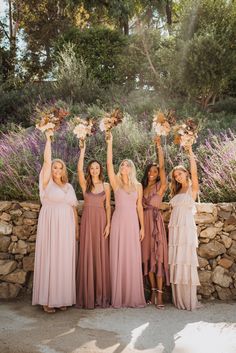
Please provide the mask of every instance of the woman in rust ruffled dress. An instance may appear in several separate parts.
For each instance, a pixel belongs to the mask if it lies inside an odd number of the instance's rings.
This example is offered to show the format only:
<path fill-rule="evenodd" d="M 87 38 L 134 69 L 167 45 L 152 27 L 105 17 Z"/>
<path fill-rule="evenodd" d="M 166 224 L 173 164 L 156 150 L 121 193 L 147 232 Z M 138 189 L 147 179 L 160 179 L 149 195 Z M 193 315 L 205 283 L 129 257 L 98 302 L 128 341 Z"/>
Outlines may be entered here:
<path fill-rule="evenodd" d="M 160 210 L 160 205 L 167 187 L 167 183 L 164 166 L 164 159 L 160 137 L 156 137 L 156 142 L 159 166 L 155 163 L 149 164 L 146 168 L 142 182 L 144 191 L 143 196 L 144 221 L 145 237 L 142 243 L 142 258 L 143 272 L 144 276 L 148 276 L 151 288 L 151 303 L 156 305 L 159 310 L 164 308 L 162 296 L 163 292 L 163 281 L 165 280 L 166 285 L 169 285 L 168 261 L 167 255 L 168 253 L 166 232 L 163 219 Z"/>

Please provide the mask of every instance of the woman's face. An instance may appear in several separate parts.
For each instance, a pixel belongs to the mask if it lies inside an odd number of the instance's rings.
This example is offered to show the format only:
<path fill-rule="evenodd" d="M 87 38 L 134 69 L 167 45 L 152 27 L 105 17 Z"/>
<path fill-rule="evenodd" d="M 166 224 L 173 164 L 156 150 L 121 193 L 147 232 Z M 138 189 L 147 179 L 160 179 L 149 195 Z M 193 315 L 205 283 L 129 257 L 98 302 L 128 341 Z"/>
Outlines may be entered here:
<path fill-rule="evenodd" d="M 123 161 L 120 166 L 120 174 L 123 175 L 128 175 L 130 174 L 131 168 L 128 162 L 129 161 Z"/>
<path fill-rule="evenodd" d="M 100 169 L 101 169 L 99 164 L 97 162 L 93 162 L 90 166 L 89 170 L 91 177 L 99 177 L 100 175 Z"/>
<path fill-rule="evenodd" d="M 52 177 L 56 179 L 61 179 L 61 178 L 63 175 L 63 165 L 59 162 L 54 162 L 52 166 Z"/>
<path fill-rule="evenodd" d="M 149 171 L 148 174 L 148 181 L 156 181 L 159 174 L 159 171 L 157 166 L 152 166 Z"/>
<path fill-rule="evenodd" d="M 181 184 L 182 184 L 187 181 L 187 172 L 186 172 L 182 170 L 178 169 L 179 170 L 175 170 L 173 176 L 176 181 Z"/>

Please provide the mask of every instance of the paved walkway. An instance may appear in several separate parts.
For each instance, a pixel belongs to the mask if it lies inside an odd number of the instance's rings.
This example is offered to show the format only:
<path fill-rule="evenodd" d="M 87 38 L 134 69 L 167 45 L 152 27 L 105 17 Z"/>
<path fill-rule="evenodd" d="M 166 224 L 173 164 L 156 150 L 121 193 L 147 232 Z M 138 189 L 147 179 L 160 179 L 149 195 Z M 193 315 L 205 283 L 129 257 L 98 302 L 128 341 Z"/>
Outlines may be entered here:
<path fill-rule="evenodd" d="M 43 313 L 40 307 L 32 307 L 29 300 L 19 300 L 12 302 L 0 302 L 0 353 L 122 353 L 140 352 L 149 353 L 236 353 L 236 302 L 227 303 L 217 302 L 206 303 L 204 307 L 194 312 L 180 311 L 168 304 L 165 310 L 158 310 L 151 306 L 141 309 L 111 309 L 79 310 L 72 308 L 65 312 L 58 312 L 52 315 Z"/>

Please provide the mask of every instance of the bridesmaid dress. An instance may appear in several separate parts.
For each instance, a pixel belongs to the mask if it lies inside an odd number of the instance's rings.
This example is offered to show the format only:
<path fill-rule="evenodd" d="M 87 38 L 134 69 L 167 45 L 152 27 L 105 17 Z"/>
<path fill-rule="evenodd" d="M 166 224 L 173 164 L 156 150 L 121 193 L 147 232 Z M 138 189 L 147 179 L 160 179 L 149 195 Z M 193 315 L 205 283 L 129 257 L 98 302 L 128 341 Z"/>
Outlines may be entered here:
<path fill-rule="evenodd" d="M 84 206 L 81 220 L 80 231 L 79 256 L 77 271 L 77 294 L 76 307 L 91 309 L 97 307 L 108 307 L 110 304 L 110 280 L 109 257 L 109 238 L 105 239 L 103 234 L 106 224 L 106 214 L 104 205 L 106 197 L 105 195 L 105 191 L 95 194 L 91 192 L 86 192 L 84 198 Z"/>
<path fill-rule="evenodd" d="M 142 254 L 143 274 L 146 276 L 150 272 L 156 273 L 157 276 L 165 278 L 165 284 L 169 285 L 168 254 L 167 240 L 164 222 L 160 210 L 160 206 L 162 201 L 162 197 L 157 194 L 158 189 L 160 186 L 160 184 L 156 184 L 151 192 L 147 197 L 143 196 L 144 220 L 145 237 L 141 244 Z"/>
<path fill-rule="evenodd" d="M 76 255 L 76 246 L 75 221 L 73 207 L 77 205 L 77 199 L 72 185 L 68 183 L 62 187 L 58 186 L 51 178 L 45 190 L 43 189 L 42 182 L 42 173 L 40 173 L 40 181 L 39 185 L 42 207 L 40 211 L 37 230 L 36 247 L 34 270 L 33 293 L 32 304 L 46 305 L 50 307 L 72 306 L 76 301 L 75 275 Z"/>
<path fill-rule="evenodd" d="M 112 219 L 110 241 L 110 258 L 111 280 L 112 305 L 114 308 L 129 307 L 145 307 L 145 302 L 143 284 L 141 262 L 141 247 L 139 237 L 139 224 L 136 205 L 138 195 L 136 190 L 130 193 L 119 187 L 115 192 L 115 210 Z"/>
<path fill-rule="evenodd" d="M 170 281 L 172 285 L 172 290 L 173 302 L 177 308 L 182 309 L 192 310 L 200 306 L 197 297 L 197 286 L 200 285 L 197 268 L 198 266 L 198 260 L 196 250 L 198 246 L 198 240 L 197 231 L 194 218 L 194 215 L 196 211 L 195 204 L 191 194 L 191 188 L 189 188 L 187 192 L 178 194 L 173 197 L 170 202 L 173 209 L 171 215 L 169 225 L 169 254 L 170 276 Z"/>

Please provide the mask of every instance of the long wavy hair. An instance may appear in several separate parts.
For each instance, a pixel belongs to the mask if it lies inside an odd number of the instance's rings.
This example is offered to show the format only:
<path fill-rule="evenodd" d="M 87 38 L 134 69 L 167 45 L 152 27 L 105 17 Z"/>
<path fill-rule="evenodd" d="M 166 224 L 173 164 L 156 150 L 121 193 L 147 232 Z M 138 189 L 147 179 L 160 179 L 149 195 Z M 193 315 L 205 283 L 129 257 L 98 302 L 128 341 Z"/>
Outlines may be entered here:
<path fill-rule="evenodd" d="M 100 167 L 100 169 L 99 180 L 103 182 L 104 181 L 103 168 L 101 164 L 98 160 L 94 159 L 89 162 L 86 169 L 86 177 L 85 175 L 86 183 L 86 191 L 90 193 L 95 186 L 93 182 L 92 177 L 90 172 L 90 168 L 93 163 L 97 163 Z"/>
<path fill-rule="evenodd" d="M 150 170 L 153 166 L 157 167 L 158 171 L 158 175 L 156 181 L 157 184 L 160 180 L 160 175 L 159 177 L 160 172 L 159 165 L 156 163 L 151 163 L 147 165 L 145 169 L 143 177 L 141 182 L 144 190 L 148 185 L 148 174 Z"/>
<path fill-rule="evenodd" d="M 136 168 L 132 160 L 128 159 L 123 159 L 125 160 L 122 160 L 119 166 L 119 169 L 117 175 L 123 185 L 122 176 L 120 171 L 121 169 L 121 165 L 125 162 L 127 162 L 129 167 L 130 167 L 131 171 L 128 176 L 129 184 L 129 186 L 133 186 L 136 189 L 138 182 L 138 181 L 136 177 Z"/>
<path fill-rule="evenodd" d="M 180 170 L 186 173 L 187 175 L 187 180 L 191 179 L 190 178 L 190 175 L 188 170 L 183 166 L 181 165 L 177 165 L 179 166 L 174 167 L 171 172 L 171 176 L 170 191 L 171 191 L 170 193 L 171 197 L 174 197 L 180 190 L 182 186 L 183 185 L 175 180 L 174 173 L 176 170 Z"/>
<path fill-rule="evenodd" d="M 66 165 L 64 161 L 60 159 L 54 159 L 52 160 L 51 169 L 55 163 L 60 163 L 62 166 L 62 175 L 61 180 L 63 184 L 69 183 L 68 182 L 68 175 Z"/>

